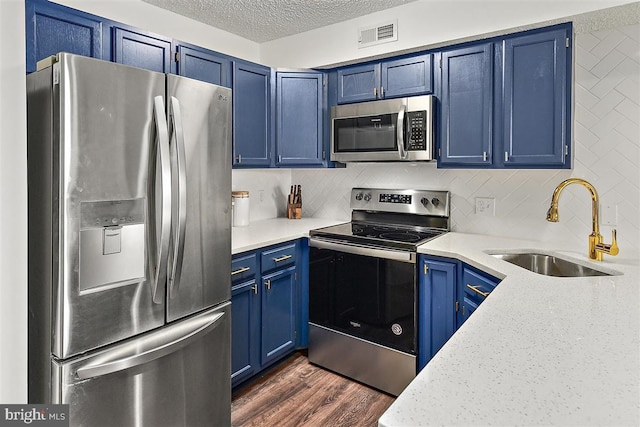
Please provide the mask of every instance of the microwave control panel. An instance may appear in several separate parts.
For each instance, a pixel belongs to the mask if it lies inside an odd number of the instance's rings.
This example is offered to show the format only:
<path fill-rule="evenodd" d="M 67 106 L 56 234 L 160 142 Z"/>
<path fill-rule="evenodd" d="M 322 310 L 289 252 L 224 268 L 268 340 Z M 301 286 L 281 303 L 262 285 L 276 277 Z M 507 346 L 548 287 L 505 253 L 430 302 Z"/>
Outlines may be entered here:
<path fill-rule="evenodd" d="M 407 149 L 410 151 L 423 151 L 427 149 L 427 143 L 426 116 L 427 112 L 423 110 L 424 111 L 413 111 L 407 112 L 407 116 L 406 120 L 408 124 L 407 140 Z"/>

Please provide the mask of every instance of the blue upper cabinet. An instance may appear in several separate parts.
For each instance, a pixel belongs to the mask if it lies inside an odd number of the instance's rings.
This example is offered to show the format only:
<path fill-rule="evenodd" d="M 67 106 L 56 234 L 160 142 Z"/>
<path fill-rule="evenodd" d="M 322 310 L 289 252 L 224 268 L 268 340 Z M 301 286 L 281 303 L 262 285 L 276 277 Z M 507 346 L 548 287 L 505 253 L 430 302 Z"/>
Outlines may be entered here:
<path fill-rule="evenodd" d="M 233 62 L 233 167 L 247 166 L 251 167 L 260 166 L 267 167 L 271 166 L 272 134 L 273 129 L 272 122 L 272 102 L 273 98 L 272 91 L 272 70 L 268 67 L 237 61 Z"/>
<path fill-rule="evenodd" d="M 381 77 L 380 92 L 381 98 L 386 98 L 419 95 L 433 92 L 432 81 L 432 55 L 428 54 L 395 60 L 387 61 L 381 63 Z"/>
<path fill-rule="evenodd" d="M 554 27 L 534 30 L 484 43 L 441 52 L 440 86 L 438 91 L 441 104 L 439 122 L 439 167 L 496 168 L 570 168 L 571 96 L 571 24 L 562 24 Z"/>
<path fill-rule="evenodd" d="M 132 29 L 114 26 L 112 29 L 113 33 L 113 40 L 112 61 L 119 63 L 162 73 L 175 73 L 173 57 L 172 40 L 164 37 Z"/>
<path fill-rule="evenodd" d="M 276 124 L 276 165 L 281 166 L 304 165 L 323 165 L 323 74 L 316 72 L 277 72 L 276 77 L 277 96 L 276 107 L 277 111 Z"/>
<path fill-rule="evenodd" d="M 367 64 L 358 66 L 341 69 L 337 70 L 338 84 L 338 104 L 373 100 L 377 99 L 379 82 L 380 82 L 380 64 Z"/>
<path fill-rule="evenodd" d="M 179 75 L 227 87 L 231 87 L 231 61 L 227 58 L 215 52 L 200 48 L 183 45 L 177 46 L 178 58 L 177 70 Z"/>
<path fill-rule="evenodd" d="M 493 43 L 486 43 L 479 45 L 446 51 L 441 54 L 441 86 L 440 147 L 439 166 L 456 165 L 490 165 L 492 154 L 493 106 Z"/>
<path fill-rule="evenodd" d="M 433 92 L 432 54 L 424 54 L 409 57 L 337 69 L 337 86 L 338 91 L 337 100 L 338 104 L 359 102 L 379 99 L 427 94 Z"/>
<path fill-rule="evenodd" d="M 568 134 L 570 130 L 568 114 L 570 110 L 570 100 L 567 82 L 571 82 L 570 71 L 570 59 L 569 34 L 566 28 L 510 38 L 504 40 L 504 64 L 503 77 L 504 81 L 503 110 L 504 119 L 502 133 L 504 152 L 499 155 L 507 167 L 538 166 L 570 166 L 570 162 L 565 161 L 569 151 Z"/>
<path fill-rule="evenodd" d="M 25 5 L 26 9 L 26 69 L 28 73 L 36 70 L 36 65 L 38 61 L 61 52 L 67 52 L 102 59 L 102 21 L 97 17 L 63 6 L 41 1 L 27 1 Z"/>

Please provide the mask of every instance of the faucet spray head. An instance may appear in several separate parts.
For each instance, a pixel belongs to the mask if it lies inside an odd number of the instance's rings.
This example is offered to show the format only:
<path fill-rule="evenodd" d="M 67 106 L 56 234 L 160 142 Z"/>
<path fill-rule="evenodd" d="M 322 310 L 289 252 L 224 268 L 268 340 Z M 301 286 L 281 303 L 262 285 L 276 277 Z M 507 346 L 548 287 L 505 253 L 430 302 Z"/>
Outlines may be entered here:
<path fill-rule="evenodd" d="M 551 204 L 547 213 L 546 220 L 550 222 L 558 222 L 559 220 L 558 206 L 557 203 L 551 202 Z"/>

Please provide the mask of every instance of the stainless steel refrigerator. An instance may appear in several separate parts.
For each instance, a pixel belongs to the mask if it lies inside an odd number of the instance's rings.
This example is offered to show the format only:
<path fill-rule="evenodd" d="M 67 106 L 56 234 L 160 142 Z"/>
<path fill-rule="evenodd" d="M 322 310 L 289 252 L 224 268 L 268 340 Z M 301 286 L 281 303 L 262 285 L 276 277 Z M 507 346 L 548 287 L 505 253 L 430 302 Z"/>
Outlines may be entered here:
<path fill-rule="evenodd" d="M 61 52 L 52 65 L 27 76 L 28 114 L 29 253 L 29 403 L 69 403 L 71 425 L 101 426 L 192 426 L 230 425 L 230 301 L 231 90 L 195 80 L 158 73 Z"/>

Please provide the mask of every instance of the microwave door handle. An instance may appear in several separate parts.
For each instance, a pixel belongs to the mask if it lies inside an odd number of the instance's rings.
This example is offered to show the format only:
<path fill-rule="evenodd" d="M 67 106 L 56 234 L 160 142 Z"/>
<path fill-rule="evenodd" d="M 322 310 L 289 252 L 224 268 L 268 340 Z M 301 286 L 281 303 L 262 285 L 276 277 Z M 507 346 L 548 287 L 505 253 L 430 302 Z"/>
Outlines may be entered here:
<path fill-rule="evenodd" d="M 406 109 L 406 106 L 403 105 L 400 110 L 398 114 L 396 131 L 397 135 L 398 151 L 400 160 L 406 159 L 407 155 L 404 138 L 405 134 L 404 129 L 404 125 Z"/>

